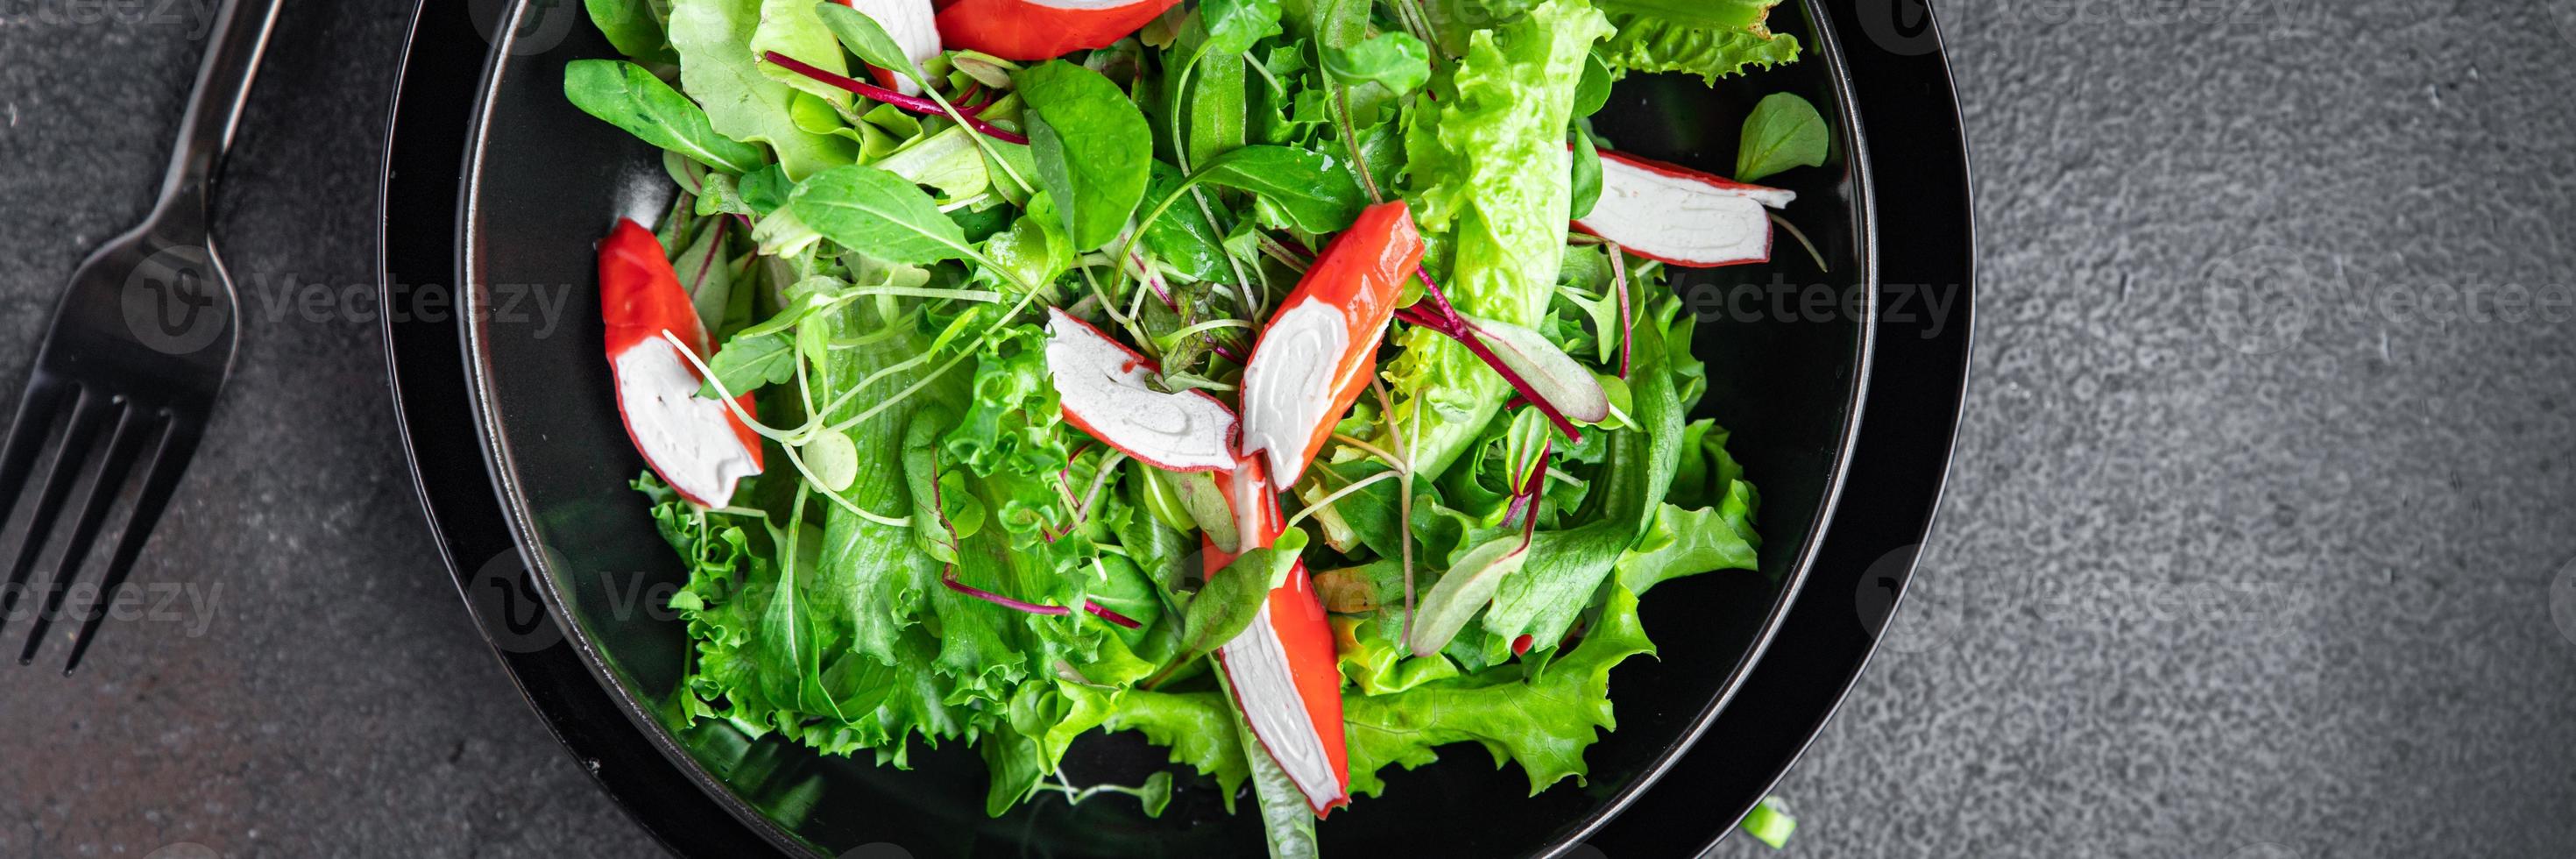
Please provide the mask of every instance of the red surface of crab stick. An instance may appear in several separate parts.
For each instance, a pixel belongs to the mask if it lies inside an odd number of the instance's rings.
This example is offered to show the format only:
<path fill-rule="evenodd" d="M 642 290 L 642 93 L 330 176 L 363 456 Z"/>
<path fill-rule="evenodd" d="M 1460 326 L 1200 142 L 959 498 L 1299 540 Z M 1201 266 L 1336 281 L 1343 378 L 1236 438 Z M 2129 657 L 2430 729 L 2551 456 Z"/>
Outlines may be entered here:
<path fill-rule="evenodd" d="M 941 6 L 936 17 L 937 29 L 948 48 L 974 50 L 1012 61 L 1047 60 L 1075 50 L 1104 47 L 1134 32 L 1174 5 L 1178 0 L 954 0 Z"/>
<path fill-rule="evenodd" d="M 761 472 L 760 439 L 722 402 L 697 397 L 702 377 L 663 332 L 668 331 L 702 360 L 715 351 L 688 294 L 652 232 L 634 221 L 623 219 L 599 245 L 598 261 L 606 350 L 616 381 L 620 414 L 633 442 L 655 472 L 689 501 L 716 508 L 727 504 L 738 479 Z M 737 401 L 747 414 L 753 405 L 747 392 Z"/>
<path fill-rule="evenodd" d="M 1326 246 L 1265 328 L 1244 371 L 1241 454 L 1266 453 L 1270 479 L 1281 484 L 1293 483 L 1326 443 L 1338 419 L 1348 411 L 1371 377 L 1377 351 L 1403 286 L 1419 266 L 1424 246 L 1403 201 L 1392 201 L 1371 206 Z"/>
<path fill-rule="evenodd" d="M 1265 749 L 1302 792 L 1319 818 L 1349 802 L 1349 777 L 1338 668 L 1331 627 L 1302 562 L 1274 589 L 1248 629 L 1216 651 L 1240 710 Z M 1246 457 L 1235 470 L 1216 475 L 1237 520 L 1237 532 L 1247 536 L 1246 549 L 1270 545 L 1285 530 L 1276 495 L 1257 461 Z M 1213 575 L 1234 559 L 1203 536 L 1204 573 Z"/>

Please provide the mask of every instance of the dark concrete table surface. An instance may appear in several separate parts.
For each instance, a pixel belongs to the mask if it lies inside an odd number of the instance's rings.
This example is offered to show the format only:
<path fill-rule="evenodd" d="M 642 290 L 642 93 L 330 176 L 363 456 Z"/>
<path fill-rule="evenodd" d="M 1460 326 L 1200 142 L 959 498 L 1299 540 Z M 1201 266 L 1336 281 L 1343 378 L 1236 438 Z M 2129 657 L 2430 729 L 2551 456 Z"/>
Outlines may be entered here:
<path fill-rule="evenodd" d="M 2576 576 L 2560 581 L 2576 547 L 2576 101 L 2576 0 L 2122 3 L 2105 0 L 1965 0 L 1943 6 L 1974 150 L 1982 242 L 1977 374 L 1943 519 L 1892 641 L 1833 724 L 1779 790 L 1805 824 L 1786 855 L 2057 857 L 2571 856 L 2576 840 Z M 633 856 L 654 850 L 528 713 L 467 621 L 432 551 L 403 470 L 370 301 L 377 160 L 404 3 L 291 3 L 224 177 L 216 233 L 244 293 L 242 349 L 224 405 L 135 579 L 159 597 L 146 617 L 115 625 L 80 676 L 0 668 L 0 855 L 57 856 L 265 856 Z M 193 23 L 206 1 L 0 0 L 0 212 L 0 395 L 11 402 L 59 284 L 83 255 L 143 213 L 200 46 Z M 1722 856 L 1769 855 L 1739 838 Z"/>

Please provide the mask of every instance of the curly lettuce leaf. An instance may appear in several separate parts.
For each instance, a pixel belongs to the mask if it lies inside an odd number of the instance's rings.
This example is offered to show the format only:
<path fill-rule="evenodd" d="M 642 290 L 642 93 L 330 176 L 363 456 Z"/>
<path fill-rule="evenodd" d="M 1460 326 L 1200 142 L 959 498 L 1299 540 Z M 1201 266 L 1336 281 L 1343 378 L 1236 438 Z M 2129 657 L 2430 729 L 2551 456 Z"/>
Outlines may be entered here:
<path fill-rule="evenodd" d="M 1708 83 L 1755 67 L 1766 68 L 1796 60 L 1801 46 L 1794 35 L 1772 33 L 1758 18 L 1747 25 L 1700 24 L 1648 14 L 1612 10 L 1608 18 L 1617 31 L 1598 50 L 1598 55 L 1614 74 L 1676 72 L 1696 74 Z M 1744 6 L 1742 2 L 1729 2 L 1723 6 Z M 1771 2 L 1756 4 L 1767 9 Z"/>
<path fill-rule="evenodd" d="M 1406 138 L 1410 196 L 1428 244 L 1449 249 L 1442 287 L 1460 312 L 1522 326 L 1535 326 L 1545 312 L 1558 274 L 1570 199 L 1570 173 L 1563 138 L 1587 53 L 1610 26 L 1585 0 L 1549 0 L 1508 25 L 1474 34 L 1465 57 L 1455 66 L 1436 109 L 1414 109 Z M 1431 331 L 1409 327 L 1395 339 L 1404 349 L 1389 371 L 1401 398 L 1389 428 L 1410 427 L 1418 414 L 1420 436 L 1411 453 L 1419 473 L 1436 476 L 1464 451 L 1511 391 L 1506 382 L 1459 344 Z M 1443 270 L 1436 260 L 1426 260 L 1425 269 Z"/>
<path fill-rule="evenodd" d="M 1497 763 L 1518 762 L 1528 777 L 1532 795 L 1571 775 L 1580 784 L 1588 771 L 1582 754 L 1602 730 L 1616 728 L 1607 688 L 1609 671 L 1632 654 L 1655 652 L 1637 619 L 1635 594 L 1613 586 L 1598 621 L 1572 651 L 1529 676 L 1521 666 L 1505 665 L 1468 676 L 1430 682 L 1391 695 L 1344 695 L 1351 782 L 1354 794 L 1376 796 L 1385 788 L 1378 772 L 1390 763 L 1412 768 L 1436 761 L 1438 745 L 1473 741 L 1485 747 Z"/>

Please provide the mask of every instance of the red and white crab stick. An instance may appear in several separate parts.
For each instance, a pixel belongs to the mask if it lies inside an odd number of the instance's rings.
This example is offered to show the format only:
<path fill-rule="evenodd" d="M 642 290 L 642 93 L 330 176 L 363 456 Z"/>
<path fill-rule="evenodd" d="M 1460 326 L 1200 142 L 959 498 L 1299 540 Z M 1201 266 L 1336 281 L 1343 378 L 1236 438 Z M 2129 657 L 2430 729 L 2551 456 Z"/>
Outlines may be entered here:
<path fill-rule="evenodd" d="M 1045 350 L 1051 381 L 1059 394 L 1062 413 L 1069 423 L 1107 444 L 1143 462 L 1168 471 L 1220 471 L 1234 468 L 1237 461 L 1231 451 L 1236 424 L 1235 414 L 1222 403 L 1202 390 L 1168 393 L 1153 390 L 1144 383 L 1147 372 L 1157 369 L 1152 362 L 1094 327 L 1052 307 Z"/>
<path fill-rule="evenodd" d="M 1076 50 L 1105 47 L 1134 32 L 1176 4 L 1178 0 L 952 0 L 941 5 L 936 18 L 938 32 L 950 48 L 974 50 L 1012 61 L 1042 61 Z"/>
<path fill-rule="evenodd" d="M 1349 802 L 1348 760 L 1336 652 L 1327 615 L 1301 562 L 1269 596 L 1246 630 L 1215 651 L 1245 720 L 1261 744 L 1305 797 L 1319 818 Z M 1274 487 L 1263 477 L 1261 464 L 1248 456 L 1234 470 L 1216 475 L 1236 519 L 1237 533 L 1246 536 L 1245 550 L 1272 544 L 1285 530 Z M 1234 559 L 1203 535 L 1203 573 L 1214 575 Z"/>
<path fill-rule="evenodd" d="M 1602 192 L 1592 212 L 1572 222 L 1574 229 L 1618 243 L 1629 252 L 1679 267 L 1710 267 L 1768 261 L 1772 227 L 1764 208 L 1783 208 L 1796 198 L 1794 191 L 1742 183 L 1683 167 L 1610 151 L 1602 151 Z"/>
<path fill-rule="evenodd" d="M 1327 442 L 1334 426 L 1366 386 L 1376 363 L 1376 350 L 1392 316 L 1403 285 L 1418 269 L 1424 246 L 1406 206 L 1401 200 L 1372 205 L 1326 246 L 1261 335 L 1243 374 L 1241 455 L 1267 454 L 1270 479 L 1282 484 L 1294 482 Z"/>
<path fill-rule="evenodd" d="M 915 63 L 925 63 L 943 52 L 942 41 L 934 20 L 935 12 L 931 0 L 832 0 L 866 15 L 877 23 Z M 882 85 L 908 95 L 920 95 L 920 87 L 908 78 L 888 70 L 871 68 L 872 76 Z"/>
<path fill-rule="evenodd" d="M 722 402 L 698 397 L 702 377 L 663 332 L 668 331 L 702 359 L 715 351 L 691 301 L 653 232 L 631 220 L 623 219 L 599 245 L 598 261 L 606 350 L 615 377 L 620 414 L 634 444 L 654 471 L 685 498 L 702 506 L 724 507 L 739 480 L 762 471 L 760 439 Z M 752 410 L 752 396 L 745 392 L 737 402 L 747 414 Z"/>

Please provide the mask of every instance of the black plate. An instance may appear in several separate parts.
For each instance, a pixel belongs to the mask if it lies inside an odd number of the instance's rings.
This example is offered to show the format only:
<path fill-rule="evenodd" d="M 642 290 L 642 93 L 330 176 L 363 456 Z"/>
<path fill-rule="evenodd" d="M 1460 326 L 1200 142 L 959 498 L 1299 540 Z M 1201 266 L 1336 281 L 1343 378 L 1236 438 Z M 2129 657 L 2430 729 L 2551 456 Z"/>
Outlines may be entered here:
<path fill-rule="evenodd" d="M 558 86 L 565 61 L 611 54 L 570 4 L 431 2 L 416 21 L 387 152 L 384 253 L 391 369 L 425 505 L 469 605 L 531 703 L 612 794 L 676 851 L 708 857 L 839 851 L 887 842 L 919 855 L 1218 855 L 1259 850 L 1253 819 L 1219 814 L 1213 791 L 1188 780 L 1162 821 L 1144 820 L 1129 803 L 1040 801 L 995 820 L 981 815 L 982 763 L 963 747 L 916 755 L 910 773 L 834 758 L 708 726 L 673 732 L 661 716 L 686 651 L 681 627 L 656 606 L 681 575 L 624 484 L 640 467 L 617 420 L 602 357 L 589 247 L 616 215 L 653 218 L 671 194 L 651 149 L 565 105 Z M 1590 750 L 1591 780 L 1527 798 L 1519 772 L 1495 773 L 1473 747 L 1451 747 L 1439 766 L 1390 774 L 1387 796 L 1362 801 L 1321 828 L 1329 855 L 1505 855 L 1557 853 L 1586 840 L 1619 856 L 1687 854 L 1722 836 L 1793 760 L 1857 673 L 1902 585 L 1938 494 L 1966 370 L 1970 260 L 1965 168 L 1954 101 L 1928 18 L 1871 2 L 1868 19 L 1845 7 L 1779 23 L 1816 47 L 1805 61 L 1712 94 L 1691 81 L 1639 79 L 1623 84 L 1601 126 L 1627 150 L 1688 163 L 1727 165 L 1747 91 L 1804 93 L 1838 126 L 1833 161 L 1779 177 L 1802 196 L 1791 212 L 1833 266 L 1823 275 L 1785 240 L 1773 263 L 1685 278 L 1676 286 L 1714 312 L 1695 341 L 1715 384 L 1701 411 L 1733 430 L 1732 447 L 1764 494 L 1765 572 L 1699 575 L 1658 588 L 1643 617 L 1663 659 L 1630 661 L 1611 676 L 1620 727 Z M 1067 767 L 1081 777 L 1119 777 L 1150 767 L 1161 754 L 1118 738 L 1078 745 Z M 1807 314 L 1802 303 L 1771 304 L 1773 274 L 1814 290 L 1867 286 L 1860 313 Z M 551 329 L 524 297 L 560 288 L 572 297 Z M 1923 283 L 1953 298 L 1947 319 L 1924 318 Z"/>

